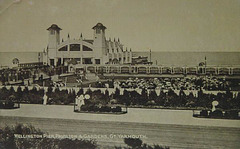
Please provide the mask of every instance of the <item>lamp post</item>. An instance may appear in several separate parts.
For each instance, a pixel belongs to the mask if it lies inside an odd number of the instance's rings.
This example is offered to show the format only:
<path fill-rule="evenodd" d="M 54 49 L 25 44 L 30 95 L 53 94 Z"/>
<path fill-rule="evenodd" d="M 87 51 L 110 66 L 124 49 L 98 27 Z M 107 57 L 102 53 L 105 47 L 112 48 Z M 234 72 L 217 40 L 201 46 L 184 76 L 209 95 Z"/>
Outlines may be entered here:
<path fill-rule="evenodd" d="M 151 63 L 151 48 L 150 50 L 150 65 Z"/>
<path fill-rule="evenodd" d="M 207 61 L 206 56 L 205 57 L 205 74 L 206 72 Z"/>

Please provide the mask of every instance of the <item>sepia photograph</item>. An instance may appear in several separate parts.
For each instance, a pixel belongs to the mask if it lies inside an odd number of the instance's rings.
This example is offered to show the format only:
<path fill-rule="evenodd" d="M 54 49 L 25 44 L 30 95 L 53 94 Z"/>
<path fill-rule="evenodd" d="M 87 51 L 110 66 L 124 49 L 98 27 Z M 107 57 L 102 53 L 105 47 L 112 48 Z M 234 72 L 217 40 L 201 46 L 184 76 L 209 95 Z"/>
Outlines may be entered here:
<path fill-rule="evenodd" d="M 0 0 L 0 149 L 240 149 L 240 0 Z"/>

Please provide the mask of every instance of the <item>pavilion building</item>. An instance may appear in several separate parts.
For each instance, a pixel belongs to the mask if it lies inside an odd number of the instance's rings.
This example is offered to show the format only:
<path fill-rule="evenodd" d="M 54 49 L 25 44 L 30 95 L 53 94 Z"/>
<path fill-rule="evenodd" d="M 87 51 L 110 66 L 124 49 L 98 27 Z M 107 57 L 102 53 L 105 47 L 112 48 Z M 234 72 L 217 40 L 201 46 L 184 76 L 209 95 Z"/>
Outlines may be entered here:
<path fill-rule="evenodd" d="M 132 64 L 132 53 L 131 48 L 128 52 L 127 47 L 125 51 L 122 42 L 121 44 L 119 39 L 111 41 L 112 39 L 106 40 L 105 33 L 106 27 L 101 23 L 97 23 L 92 29 L 94 30 L 93 35 L 93 40 L 83 39 L 82 33 L 79 39 L 70 39 L 69 34 L 66 41 L 60 40 L 60 33 L 62 29 L 55 24 L 53 24 L 48 28 L 49 34 L 48 45 L 46 50 L 44 50 L 43 57 L 43 64 L 46 65 L 56 66 L 63 65 L 67 66 L 70 61 L 74 61 L 78 64 L 94 64 L 98 65 L 113 64 Z"/>

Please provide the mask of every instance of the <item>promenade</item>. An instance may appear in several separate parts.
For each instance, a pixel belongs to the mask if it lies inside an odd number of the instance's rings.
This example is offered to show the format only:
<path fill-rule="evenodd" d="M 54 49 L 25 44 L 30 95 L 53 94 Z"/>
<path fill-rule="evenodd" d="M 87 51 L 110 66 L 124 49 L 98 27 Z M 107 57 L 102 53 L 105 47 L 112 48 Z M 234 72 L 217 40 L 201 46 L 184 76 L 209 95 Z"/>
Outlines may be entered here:
<path fill-rule="evenodd" d="M 59 119 L 86 120 L 90 121 L 113 122 L 130 122 L 141 123 L 164 124 L 186 125 L 197 126 L 202 126 L 225 127 L 231 127 L 240 128 L 240 120 L 232 120 L 214 119 L 192 118 L 192 110 L 178 110 L 156 109 L 147 109 L 133 108 L 129 108 L 127 114 L 118 115 L 106 114 L 99 114 L 81 113 L 77 113 L 73 112 L 73 106 L 59 105 L 48 105 L 26 104 L 21 104 L 20 109 L 15 109 L 11 110 L 1 109 L 0 112 L 0 116 L 21 117 L 44 118 Z"/>

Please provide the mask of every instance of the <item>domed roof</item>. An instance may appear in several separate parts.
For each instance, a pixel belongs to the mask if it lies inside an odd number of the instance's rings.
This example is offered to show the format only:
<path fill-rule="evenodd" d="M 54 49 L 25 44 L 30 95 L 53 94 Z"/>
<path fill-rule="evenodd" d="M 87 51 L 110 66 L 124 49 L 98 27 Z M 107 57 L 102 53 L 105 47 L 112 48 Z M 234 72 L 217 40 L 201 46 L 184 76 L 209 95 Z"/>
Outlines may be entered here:
<path fill-rule="evenodd" d="M 56 30 L 63 30 L 59 27 L 57 26 L 59 25 L 53 24 L 46 30 L 51 30 L 49 29 Z"/>
<path fill-rule="evenodd" d="M 96 29 L 97 28 L 105 30 L 106 28 L 102 23 L 98 23 L 91 29 Z"/>

